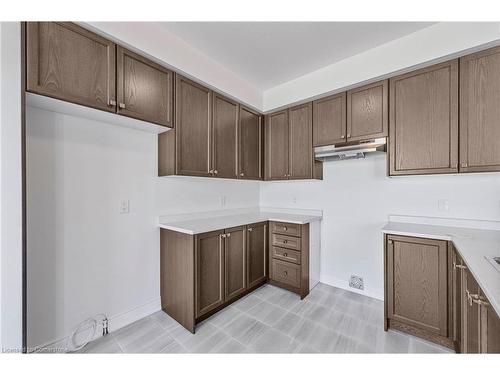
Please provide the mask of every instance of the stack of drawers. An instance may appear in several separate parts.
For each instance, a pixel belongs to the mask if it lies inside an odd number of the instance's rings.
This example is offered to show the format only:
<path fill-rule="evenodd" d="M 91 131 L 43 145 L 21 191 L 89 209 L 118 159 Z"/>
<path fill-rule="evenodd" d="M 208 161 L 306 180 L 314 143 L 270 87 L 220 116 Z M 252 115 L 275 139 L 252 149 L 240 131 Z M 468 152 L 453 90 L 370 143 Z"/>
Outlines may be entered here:
<path fill-rule="evenodd" d="M 303 298 L 307 293 L 304 294 L 304 290 L 308 290 L 308 286 L 304 285 L 307 282 L 303 279 L 308 279 L 308 224 L 303 225 L 278 222 L 270 222 L 270 275 L 271 281 L 280 286 L 300 294 Z"/>

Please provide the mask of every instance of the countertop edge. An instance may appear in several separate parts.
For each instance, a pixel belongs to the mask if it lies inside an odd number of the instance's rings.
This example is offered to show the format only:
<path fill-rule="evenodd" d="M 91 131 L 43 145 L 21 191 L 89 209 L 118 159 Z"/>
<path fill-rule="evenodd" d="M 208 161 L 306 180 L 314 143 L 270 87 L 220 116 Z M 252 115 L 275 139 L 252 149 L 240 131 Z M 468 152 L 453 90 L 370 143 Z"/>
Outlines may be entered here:
<path fill-rule="evenodd" d="M 452 241 L 452 236 L 444 235 L 431 234 L 419 232 L 408 231 L 398 230 L 386 229 L 382 229 L 382 233 L 387 234 L 416 237 L 421 238 L 435 239 L 437 240 Z"/>
<path fill-rule="evenodd" d="M 203 228 L 199 230 L 193 229 L 188 229 L 182 224 L 190 221 L 189 220 L 169 223 L 158 223 L 157 226 L 162 229 L 170 230 L 191 235 L 193 235 L 215 231 L 233 227 L 251 224 L 264 221 L 271 221 L 282 222 L 300 225 L 308 224 L 314 222 L 320 221 L 324 218 L 321 216 L 310 216 L 305 220 L 295 219 L 288 217 L 284 218 L 281 213 L 261 213 L 261 216 L 246 220 L 240 220 L 232 218 L 235 221 L 226 225 L 207 225 Z M 285 215 L 293 216 L 293 214 L 286 213 Z M 308 216 L 306 215 L 298 214 L 298 216 Z M 210 218 L 206 218 L 206 220 L 210 220 Z M 220 220 L 220 217 L 216 218 Z"/>

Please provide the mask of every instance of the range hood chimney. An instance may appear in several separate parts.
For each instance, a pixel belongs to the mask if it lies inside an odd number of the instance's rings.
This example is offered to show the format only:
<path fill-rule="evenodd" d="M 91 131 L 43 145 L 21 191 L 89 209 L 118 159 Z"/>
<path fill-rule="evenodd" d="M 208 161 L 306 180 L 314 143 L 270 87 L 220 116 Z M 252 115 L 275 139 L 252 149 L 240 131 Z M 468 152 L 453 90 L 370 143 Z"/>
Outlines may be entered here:
<path fill-rule="evenodd" d="M 379 152 L 386 152 L 386 138 L 377 138 L 357 143 L 339 147 L 333 146 L 327 146 L 315 147 L 314 152 L 316 161 L 331 161 L 364 158 L 369 155 Z"/>

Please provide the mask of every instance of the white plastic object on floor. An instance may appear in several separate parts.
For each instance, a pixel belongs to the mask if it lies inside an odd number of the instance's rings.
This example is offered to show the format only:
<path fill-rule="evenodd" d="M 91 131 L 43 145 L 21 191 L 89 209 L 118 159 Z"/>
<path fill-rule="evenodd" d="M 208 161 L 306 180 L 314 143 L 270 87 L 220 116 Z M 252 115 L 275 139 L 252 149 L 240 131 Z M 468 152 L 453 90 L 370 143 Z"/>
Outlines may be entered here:
<path fill-rule="evenodd" d="M 81 322 L 72 332 L 68 337 L 66 345 L 66 352 L 74 352 L 79 350 L 86 346 L 88 343 L 94 339 L 98 325 L 101 324 L 103 330 L 102 335 L 108 334 L 108 320 L 106 314 L 98 314 Z M 84 341 L 77 345 L 75 342 L 75 338 L 77 334 L 84 330 L 90 330 L 88 335 Z"/>

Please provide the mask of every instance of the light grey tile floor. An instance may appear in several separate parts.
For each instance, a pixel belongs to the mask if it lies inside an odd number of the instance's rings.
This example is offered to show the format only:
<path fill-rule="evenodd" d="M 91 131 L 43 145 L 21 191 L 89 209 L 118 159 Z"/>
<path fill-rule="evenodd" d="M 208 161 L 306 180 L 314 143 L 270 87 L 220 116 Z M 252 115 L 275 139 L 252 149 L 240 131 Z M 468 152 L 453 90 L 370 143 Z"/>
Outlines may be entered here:
<path fill-rule="evenodd" d="M 209 318 L 196 327 L 196 334 L 192 334 L 162 311 L 153 314 L 91 343 L 81 350 L 82 353 L 277 353 L 451 353 L 448 349 L 395 331 L 383 332 L 383 302 L 323 284 L 318 284 L 302 302 L 298 296 L 285 290 L 269 285 L 265 285 Z"/>

